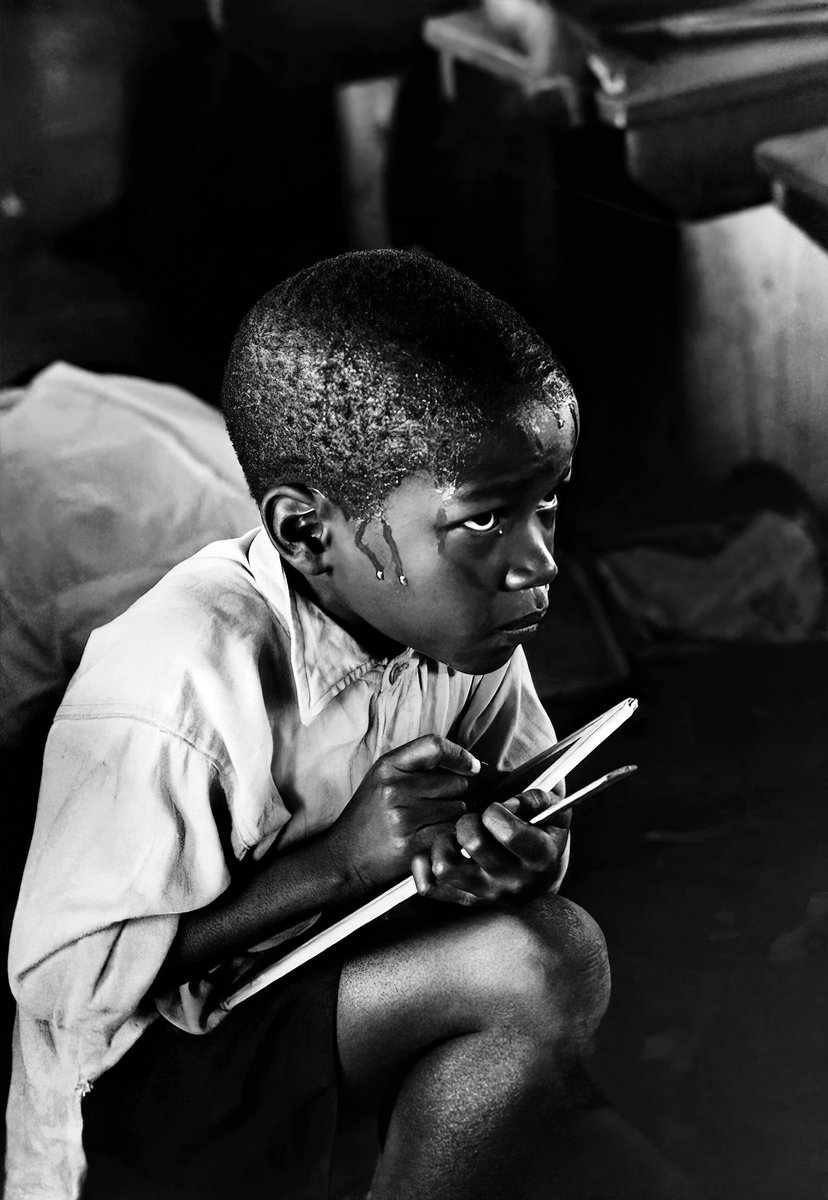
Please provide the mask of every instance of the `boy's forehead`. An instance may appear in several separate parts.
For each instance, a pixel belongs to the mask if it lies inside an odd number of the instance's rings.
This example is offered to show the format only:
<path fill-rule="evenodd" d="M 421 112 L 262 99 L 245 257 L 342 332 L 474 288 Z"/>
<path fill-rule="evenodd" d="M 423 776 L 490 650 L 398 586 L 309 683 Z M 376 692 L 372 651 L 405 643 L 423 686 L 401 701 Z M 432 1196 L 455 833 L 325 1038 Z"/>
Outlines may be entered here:
<path fill-rule="evenodd" d="M 537 474 L 551 474 L 563 478 L 570 466 L 577 437 L 576 409 L 559 413 L 546 407 L 542 412 L 525 409 L 482 432 L 479 440 L 469 448 L 466 464 L 453 479 L 438 478 L 426 471 L 420 470 L 405 476 L 386 499 L 385 515 L 405 519 L 417 509 L 424 518 L 427 511 L 437 516 L 454 500 L 474 500 L 496 490 L 519 484 Z"/>
<path fill-rule="evenodd" d="M 574 404 L 555 407 L 527 404 L 504 415 L 502 420 L 484 432 L 468 457 L 466 464 L 457 481 L 456 490 L 464 492 L 476 491 L 501 478 L 524 477 L 540 469 L 565 470 L 572 458 L 578 434 L 577 409 Z"/>

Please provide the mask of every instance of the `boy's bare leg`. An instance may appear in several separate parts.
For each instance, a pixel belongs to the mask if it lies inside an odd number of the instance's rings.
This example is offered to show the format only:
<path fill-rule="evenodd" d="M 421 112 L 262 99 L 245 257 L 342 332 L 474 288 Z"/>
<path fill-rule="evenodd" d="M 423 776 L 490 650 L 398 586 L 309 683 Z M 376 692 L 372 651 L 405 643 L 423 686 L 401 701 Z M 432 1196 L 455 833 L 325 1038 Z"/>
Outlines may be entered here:
<path fill-rule="evenodd" d="M 585 912 L 559 897 L 548 897 L 513 910 L 464 911 L 458 919 L 416 933 L 350 962 L 344 969 L 339 998 L 338 1033 L 341 1066 L 347 1087 L 359 1102 L 388 1104 L 391 1114 L 384 1151 L 374 1190 L 374 1199 L 451 1200 L 553 1195 L 555 1127 L 566 1108 L 566 1071 L 584 1050 L 607 1005 L 609 978 L 603 936 Z"/>
<path fill-rule="evenodd" d="M 507 1200 L 626 1196 L 671 1199 L 690 1195 L 679 1176 L 637 1135 L 605 1108 L 602 1115 L 572 1111 L 567 1080 L 603 1015 L 609 996 L 609 975 L 603 936 L 585 912 L 562 898 L 550 896 L 511 910 L 475 910 L 352 960 L 344 969 L 339 995 L 338 1040 L 344 1083 L 357 1103 L 386 1105 L 391 1114 L 382 1158 L 374 1183 L 373 1200 Z M 602 1140 L 614 1164 L 609 1179 L 589 1161 L 601 1153 Z M 635 1191 L 628 1191 L 617 1171 L 635 1179 Z M 573 1144 L 580 1144 L 584 1168 L 572 1152 Z"/>

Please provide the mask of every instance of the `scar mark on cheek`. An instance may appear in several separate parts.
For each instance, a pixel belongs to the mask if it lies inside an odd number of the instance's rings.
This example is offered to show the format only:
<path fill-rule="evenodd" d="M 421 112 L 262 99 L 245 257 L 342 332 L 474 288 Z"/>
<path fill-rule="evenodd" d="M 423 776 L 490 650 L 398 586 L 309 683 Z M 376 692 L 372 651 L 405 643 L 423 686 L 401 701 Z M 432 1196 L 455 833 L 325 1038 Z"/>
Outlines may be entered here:
<path fill-rule="evenodd" d="M 355 536 L 355 545 L 370 561 L 374 567 L 378 579 L 382 580 L 384 576 L 383 566 L 381 562 L 364 540 L 364 535 L 370 518 L 364 518 L 358 525 Z"/>
<path fill-rule="evenodd" d="M 391 529 L 384 516 L 381 520 L 383 538 L 388 546 L 391 553 L 395 572 L 400 582 L 403 586 L 407 586 L 407 580 L 397 546 Z"/>

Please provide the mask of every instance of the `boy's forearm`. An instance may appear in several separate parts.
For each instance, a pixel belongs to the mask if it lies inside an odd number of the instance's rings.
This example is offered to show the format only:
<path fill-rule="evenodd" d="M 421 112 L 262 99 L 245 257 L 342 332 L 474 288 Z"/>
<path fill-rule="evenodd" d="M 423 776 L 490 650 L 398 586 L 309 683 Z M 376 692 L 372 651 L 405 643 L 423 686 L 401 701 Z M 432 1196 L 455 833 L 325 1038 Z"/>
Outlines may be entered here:
<path fill-rule="evenodd" d="M 157 993 L 190 979 L 200 978 L 209 970 L 232 956 L 322 910 L 362 899 L 364 890 L 358 880 L 332 851 L 330 830 L 269 857 L 243 888 L 226 892 L 208 907 L 182 915 L 174 941 L 155 982 L 152 992 Z"/>

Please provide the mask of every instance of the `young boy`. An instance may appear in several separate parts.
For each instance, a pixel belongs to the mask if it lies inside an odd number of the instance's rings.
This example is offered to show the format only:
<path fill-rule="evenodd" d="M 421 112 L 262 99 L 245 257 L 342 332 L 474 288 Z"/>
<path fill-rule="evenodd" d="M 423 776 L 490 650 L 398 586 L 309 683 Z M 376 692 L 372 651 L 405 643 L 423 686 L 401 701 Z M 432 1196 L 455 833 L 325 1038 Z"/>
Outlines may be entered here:
<path fill-rule="evenodd" d="M 342 256 L 304 271 L 265 296 L 242 323 L 227 366 L 223 397 L 228 428 L 262 518 L 262 528 L 184 561 L 120 618 L 94 633 L 49 735 L 35 831 L 11 937 L 11 976 L 18 1007 L 9 1124 L 8 1197 L 256 1198 L 325 1197 L 338 1104 L 371 1106 L 380 1112 L 384 1136 L 373 1199 L 559 1196 L 561 1136 L 570 1107 L 570 1078 L 608 1003 L 608 972 L 602 935 L 587 914 L 555 894 L 567 862 L 567 826 L 531 826 L 524 818 L 548 801 L 539 793 L 476 813 L 463 800 L 483 761 L 500 769 L 519 764 L 555 740 L 531 682 L 522 648 L 542 620 L 552 579 L 557 492 L 569 474 L 578 431 L 577 407 L 564 372 L 542 340 L 509 308 L 426 255 L 381 251 Z M 368 898 L 410 871 L 414 873 L 426 918 L 382 922 L 223 1015 L 217 1002 L 282 943 Z"/>

